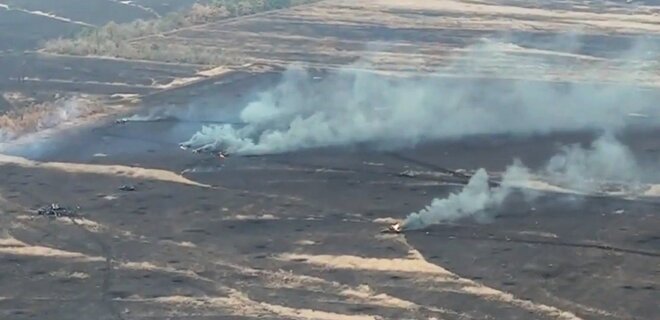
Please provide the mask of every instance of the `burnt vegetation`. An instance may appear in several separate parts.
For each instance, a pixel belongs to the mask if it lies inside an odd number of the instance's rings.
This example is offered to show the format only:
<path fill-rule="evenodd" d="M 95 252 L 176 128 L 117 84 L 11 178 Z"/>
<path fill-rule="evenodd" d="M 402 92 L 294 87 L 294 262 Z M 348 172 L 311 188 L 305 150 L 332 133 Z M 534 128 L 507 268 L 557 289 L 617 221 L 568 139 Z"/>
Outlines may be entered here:
<path fill-rule="evenodd" d="M 196 45 L 188 45 L 165 43 L 155 43 L 143 40 L 148 37 L 175 31 L 179 29 L 219 21 L 230 18 L 260 13 L 318 1 L 319 0 L 214 0 L 205 4 L 196 3 L 187 10 L 172 13 L 161 18 L 148 20 L 138 20 L 128 23 L 119 24 L 111 22 L 101 27 L 85 29 L 73 38 L 58 38 L 47 41 L 44 46 L 44 51 L 52 53 L 72 55 L 91 56 L 106 56 L 120 58 L 206 65 L 215 65 L 240 62 L 239 54 L 233 54 L 231 48 L 212 48 Z"/>

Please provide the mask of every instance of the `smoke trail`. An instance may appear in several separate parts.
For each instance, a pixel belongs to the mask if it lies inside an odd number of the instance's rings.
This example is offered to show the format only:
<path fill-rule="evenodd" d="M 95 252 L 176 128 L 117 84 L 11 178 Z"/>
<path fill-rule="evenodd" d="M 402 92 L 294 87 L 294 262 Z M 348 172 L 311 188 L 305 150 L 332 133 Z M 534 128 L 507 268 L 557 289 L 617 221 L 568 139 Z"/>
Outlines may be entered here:
<path fill-rule="evenodd" d="M 502 178 L 501 184 L 497 187 L 490 188 L 489 183 L 489 178 L 485 169 L 479 169 L 471 178 L 466 186 L 458 193 L 452 193 L 447 198 L 441 199 L 435 198 L 430 205 L 419 211 L 411 214 L 402 222 L 402 227 L 407 230 L 423 228 L 430 225 L 445 222 L 457 220 L 466 217 L 475 216 L 484 212 L 484 210 L 494 209 L 500 206 L 509 194 L 514 190 L 515 186 L 522 184 L 529 179 L 529 170 L 518 161 L 514 161 L 514 164 L 508 167 Z"/>
<path fill-rule="evenodd" d="M 154 122 L 166 120 L 172 117 L 173 111 L 176 110 L 173 106 L 159 106 L 161 107 L 152 108 L 148 109 L 146 114 L 135 114 L 124 118 L 120 118 L 116 120 L 117 123 L 136 122 Z"/>
<path fill-rule="evenodd" d="M 64 123 L 81 118 L 102 112 L 104 109 L 103 105 L 96 101 L 79 97 L 69 97 L 53 101 L 27 106 L 17 110 L 14 110 L 0 116 L 0 142 L 8 142 L 24 135 L 56 127 Z"/>
<path fill-rule="evenodd" d="M 395 78 L 349 68 L 344 69 L 317 83 L 302 69 L 293 67 L 286 71 L 281 82 L 273 88 L 262 93 L 242 110 L 239 119 L 246 125 L 206 125 L 183 144 L 187 146 L 222 150 L 238 154 L 262 154 L 286 152 L 300 149 L 361 143 L 385 143 L 391 147 L 414 144 L 428 139 L 455 138 L 478 134 L 533 134 L 564 130 L 589 129 L 616 129 L 625 127 L 631 120 L 628 113 L 659 114 L 652 96 L 641 94 L 639 89 L 631 87 L 589 83 L 560 84 L 544 81 L 514 80 L 536 67 L 542 69 L 540 76 L 557 69 L 564 70 L 564 66 L 537 57 L 521 66 L 497 71 L 497 79 L 479 79 L 473 76 L 482 75 L 503 59 L 523 61 L 520 55 L 515 55 L 498 43 L 488 42 L 463 56 L 444 70 L 444 74 L 463 75 L 452 78 L 438 75 L 420 78 Z"/>
<path fill-rule="evenodd" d="M 639 187 L 639 179 L 641 175 L 641 171 L 631 151 L 611 134 L 605 134 L 592 142 L 588 149 L 575 144 L 561 147 L 560 152 L 550 159 L 540 174 L 552 183 L 583 192 L 598 192 L 604 183 L 619 183 L 634 189 Z M 431 204 L 418 212 L 412 213 L 401 223 L 404 229 L 419 229 L 434 224 L 452 221 L 468 217 L 477 217 L 481 214 L 488 214 L 487 210 L 496 211 L 509 194 L 514 190 L 521 190 L 527 201 L 533 201 L 535 193 L 525 189 L 533 179 L 540 179 L 517 159 L 504 173 L 500 185 L 493 188 L 489 187 L 488 173 L 483 169 L 479 169 L 471 178 L 466 186 L 458 193 L 453 193 L 443 199 L 433 199 Z"/>
<path fill-rule="evenodd" d="M 566 186 L 577 190 L 589 192 L 597 191 L 605 183 L 615 183 L 634 186 L 640 183 L 642 171 L 629 148 L 621 143 L 611 134 L 605 134 L 593 142 L 588 149 L 575 144 L 562 147 L 559 153 L 551 158 L 546 165 L 545 172 L 549 180 L 556 184 Z"/>
<path fill-rule="evenodd" d="M 176 122 L 183 123 L 220 124 L 242 125 L 236 121 L 226 112 L 222 113 L 215 110 L 209 110 L 205 108 L 197 102 L 184 108 L 179 107 L 175 105 L 169 105 L 150 108 L 144 113 L 134 114 L 128 117 L 119 118 L 114 121 L 117 123 L 140 122 Z"/>

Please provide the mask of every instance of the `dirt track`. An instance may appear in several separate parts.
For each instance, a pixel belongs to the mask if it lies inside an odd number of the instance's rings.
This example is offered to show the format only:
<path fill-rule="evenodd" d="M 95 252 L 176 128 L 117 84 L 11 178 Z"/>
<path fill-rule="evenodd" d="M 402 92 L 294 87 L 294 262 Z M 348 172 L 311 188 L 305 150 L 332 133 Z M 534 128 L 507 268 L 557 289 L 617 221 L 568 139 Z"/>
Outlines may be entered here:
<path fill-rule="evenodd" d="M 0 319 L 340 319 L 654 319 L 660 312 L 656 303 L 660 281 L 660 222 L 658 198 L 628 199 L 544 193 L 533 204 L 515 196 L 489 221 L 462 220 L 400 235 L 379 234 L 382 227 L 462 187 L 466 180 L 445 176 L 448 170 L 484 168 L 497 174 L 517 156 L 534 169 L 542 165 L 562 144 L 591 141 L 592 133 L 574 132 L 511 140 L 501 136 L 426 143 L 410 149 L 383 152 L 361 147 L 323 148 L 262 157 L 230 157 L 226 160 L 180 151 L 177 146 L 207 121 L 231 121 L 241 107 L 280 78 L 275 69 L 229 72 L 224 77 L 202 76 L 197 84 L 156 93 L 174 79 L 200 77 L 198 67 L 92 58 L 27 55 L 34 67 L 17 71 L 15 54 L 4 56 L 1 69 L 43 80 L 38 90 L 53 90 L 53 84 L 69 80 L 55 91 L 144 94 L 145 109 L 169 105 L 223 112 L 229 118 L 116 124 L 110 119 L 25 144 L 12 156 L 0 156 L 0 207 Z M 657 7 L 636 8 L 609 2 L 583 9 L 575 2 L 553 2 L 552 6 L 517 1 L 473 2 L 459 7 L 455 1 L 370 1 L 366 4 L 343 1 L 325 1 L 304 10 L 300 8 L 193 28 L 148 41 L 170 41 L 241 49 L 248 61 L 282 64 L 297 61 L 321 68 L 318 76 L 365 56 L 369 67 L 391 73 L 444 68 L 480 37 L 507 34 L 512 38 L 508 60 L 482 59 L 488 83 L 514 77 L 567 82 L 589 80 L 592 64 L 611 66 L 608 81 L 650 87 L 658 85 L 656 68 L 632 78 L 619 76 L 625 70 L 610 59 L 631 45 L 633 35 L 658 36 Z M 657 127 L 629 131 L 622 139 L 643 163 L 657 165 L 660 146 Z M 568 54 L 546 43 L 564 31 L 584 28 L 580 51 Z M 78 216 L 53 218 L 35 215 L 34 209 L 53 202 L 79 207 Z M 539 61 L 564 66 L 554 75 L 536 68 Z M 416 177 L 400 176 L 405 169 L 427 173 Z M 384 45 L 366 49 L 361 43 L 377 40 Z M 517 64 L 519 74 L 497 72 Z M 1 88 L 15 90 L 16 83 L 5 79 Z M 135 185 L 136 191 L 118 191 L 125 184 Z M 647 183 L 660 183 L 657 177 L 649 175 Z M 658 91 L 644 89 L 641 94 L 658 95 Z"/>
<path fill-rule="evenodd" d="M 630 73 L 630 65 L 621 63 L 619 58 L 636 59 L 659 46 L 657 15 L 659 10 L 651 3 L 626 4 L 600 1 L 589 7 L 570 1 L 558 3 L 538 2 L 534 4 L 508 1 L 469 1 L 464 4 L 449 0 L 437 0 L 420 3 L 383 0 L 357 4 L 353 1 L 333 0 L 286 10 L 227 20 L 137 40 L 141 42 L 183 44 L 226 53 L 229 57 L 228 64 L 236 67 L 251 62 L 284 65 L 294 62 L 320 67 L 335 67 L 357 62 L 368 68 L 399 72 L 435 72 L 465 76 L 461 59 L 468 55 L 475 72 L 481 76 L 504 78 L 542 79 L 556 81 L 590 81 L 606 79 L 610 81 L 636 81 L 639 85 L 658 86 L 658 64 L 640 67 L 640 73 Z M 0 70 L 4 71 L 0 83 L 0 91 L 22 90 L 17 80 L 21 76 L 33 79 L 25 90 L 46 90 L 47 86 L 57 84 L 58 90 L 99 94 L 108 94 L 113 91 L 143 94 L 147 91 L 155 91 L 175 78 L 185 79 L 201 76 L 196 72 L 209 66 L 173 66 L 156 62 L 149 63 L 93 58 L 62 57 L 39 54 L 23 55 L 12 53 L 0 59 Z M 11 25 L 4 29 L 16 31 L 1 36 L 14 47 L 25 50 L 38 49 L 38 39 L 19 44 L 35 36 L 44 39 L 71 35 L 79 26 L 42 16 L 0 9 L 0 14 L 28 15 L 14 19 L 18 24 L 28 18 L 34 20 L 34 26 L 52 33 L 42 33 Z M 480 44 L 508 55 L 489 54 L 474 58 L 475 45 Z M 107 1 L 106 5 L 116 5 L 135 14 L 149 14 L 141 8 Z M 61 17 L 72 18 L 79 14 L 75 6 L 62 6 Z M 133 2 L 159 12 L 157 1 Z M 101 23 L 107 20 L 101 17 L 82 16 L 77 19 Z M 485 37 L 502 43 L 481 43 Z M 644 38 L 645 47 L 636 47 L 639 38 Z M 33 0 L 29 4 L 37 9 L 41 0 Z M 48 12 L 47 2 L 43 2 L 42 11 Z M 131 90 L 131 85 L 144 87 Z M 39 23 L 56 24 L 48 27 Z"/>
<path fill-rule="evenodd" d="M 430 170 L 487 167 L 492 173 L 500 170 L 516 156 L 534 167 L 555 151 L 555 144 L 590 140 L 590 135 L 575 134 L 503 143 L 495 139 L 432 144 L 396 153 L 351 149 L 311 150 L 276 156 L 251 158 L 231 157 L 225 161 L 179 151 L 175 144 L 198 128 L 198 123 L 154 123 L 102 124 L 45 144 L 52 148 L 34 148 L 27 154 L 43 164 L 5 157 L 0 169 L 7 178 L 1 192 L 7 210 L 2 223 L 6 226 L 0 253 L 4 255 L 3 274 L 12 275 L 3 280 L 1 310 L 14 320 L 47 314 L 56 319 L 72 319 L 80 316 L 107 319 L 212 319 L 259 318 L 360 319 L 386 318 L 501 319 L 652 319 L 658 310 L 653 302 L 657 292 L 658 227 L 657 202 L 637 202 L 611 198 L 580 198 L 547 194 L 532 205 L 515 199 L 492 221 L 481 225 L 470 220 L 397 236 L 378 234 L 385 223 L 424 206 L 433 198 L 457 189 L 457 183 L 436 178 L 405 178 L 397 175 L 404 170 Z M 251 85 L 264 86 L 273 80 L 254 78 L 211 90 L 223 103 L 209 95 L 207 107 L 237 108 L 243 98 L 231 93 L 251 91 Z M 81 206 L 79 219 L 37 217 L 29 210 L 53 202 Z M 631 133 L 632 148 L 640 158 L 652 157 L 660 147 L 650 133 Z M 209 186 L 197 186 L 169 177 L 182 172 L 190 180 Z M 137 191 L 124 193 L 116 188 L 127 183 L 136 185 Z M 93 164 L 67 166 L 61 162 Z"/>

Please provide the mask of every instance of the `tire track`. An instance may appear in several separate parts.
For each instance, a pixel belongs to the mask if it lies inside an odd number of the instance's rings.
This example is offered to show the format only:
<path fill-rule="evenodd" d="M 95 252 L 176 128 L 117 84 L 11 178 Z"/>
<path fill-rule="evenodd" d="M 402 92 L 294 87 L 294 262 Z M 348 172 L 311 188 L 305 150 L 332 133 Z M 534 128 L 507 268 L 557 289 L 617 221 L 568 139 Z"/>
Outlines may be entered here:
<path fill-rule="evenodd" d="M 451 235 L 457 240 L 480 241 L 502 242 L 509 243 L 514 243 L 540 245 L 548 246 L 582 248 L 602 250 L 628 254 L 640 255 L 649 257 L 660 258 L 660 252 L 656 252 L 643 250 L 617 247 L 606 244 L 572 242 L 560 241 L 540 240 L 516 238 L 505 236 L 482 237 L 476 236 L 469 236 Z M 428 235 L 442 236 L 447 234 L 431 231 L 423 231 Z M 410 231 L 407 233 L 412 233 L 416 231 Z"/>
<path fill-rule="evenodd" d="M 99 248 L 101 249 L 102 255 L 105 259 L 105 263 L 102 282 L 101 285 L 101 301 L 108 311 L 116 320 L 124 320 L 122 315 L 115 305 L 111 295 L 109 291 L 112 286 L 112 279 L 114 275 L 114 258 L 111 247 L 101 237 L 85 228 L 76 221 L 74 217 L 69 217 L 72 223 L 86 233 L 89 239 L 96 243 Z"/>
<path fill-rule="evenodd" d="M 9 11 L 17 11 L 32 15 L 40 16 L 59 21 L 88 27 L 95 27 L 94 25 L 90 24 L 80 21 L 73 20 L 65 17 L 58 16 L 53 14 L 40 11 L 33 11 L 17 7 L 10 6 L 6 4 L 0 3 L 0 8 Z"/>

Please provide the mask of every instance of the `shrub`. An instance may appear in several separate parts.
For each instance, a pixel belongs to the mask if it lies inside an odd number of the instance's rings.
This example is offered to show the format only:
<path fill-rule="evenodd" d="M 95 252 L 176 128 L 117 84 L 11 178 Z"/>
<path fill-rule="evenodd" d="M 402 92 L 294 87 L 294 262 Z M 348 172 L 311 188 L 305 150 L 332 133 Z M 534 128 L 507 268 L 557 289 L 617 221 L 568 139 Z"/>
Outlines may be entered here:
<path fill-rule="evenodd" d="M 44 45 L 45 52 L 75 55 L 87 55 L 108 56 L 122 58 L 151 60 L 213 65 L 227 62 L 228 55 L 220 50 L 185 45 L 145 43 L 133 40 L 190 26 L 207 23 L 232 16 L 241 16 L 269 10 L 285 8 L 290 6 L 317 1 L 318 0 L 214 0 L 207 4 L 195 3 L 189 10 L 169 14 L 159 19 L 147 20 L 137 20 L 130 23 L 119 24 L 112 22 L 98 28 L 86 28 L 75 37 L 70 39 L 58 38 L 47 41 Z"/>
<path fill-rule="evenodd" d="M 3 142 L 14 139 L 22 135 L 39 131 L 55 127 L 65 122 L 103 112 L 104 108 L 102 104 L 97 101 L 79 97 L 66 97 L 51 102 L 35 103 L 18 109 L 12 110 L 0 116 L 0 142 Z"/>

